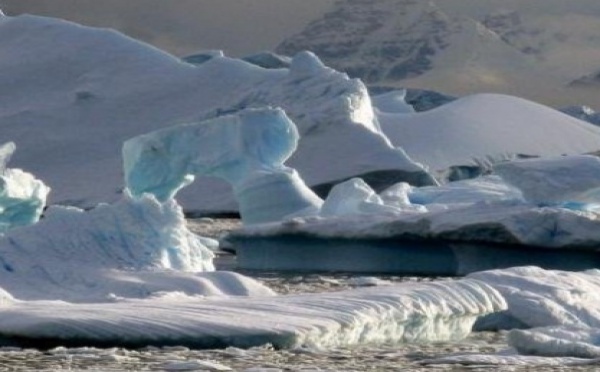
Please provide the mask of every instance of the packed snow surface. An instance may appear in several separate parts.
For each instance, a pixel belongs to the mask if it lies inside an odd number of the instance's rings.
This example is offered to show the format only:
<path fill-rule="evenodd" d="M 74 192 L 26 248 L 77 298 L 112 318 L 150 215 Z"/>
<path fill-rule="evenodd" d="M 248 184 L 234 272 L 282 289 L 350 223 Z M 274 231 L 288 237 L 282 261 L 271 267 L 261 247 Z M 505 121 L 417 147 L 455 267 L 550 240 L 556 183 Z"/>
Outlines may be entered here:
<path fill-rule="evenodd" d="M 554 156 L 580 154 L 600 150 L 600 128 L 589 123 L 574 118 L 548 107 L 516 97 L 496 94 L 477 94 L 459 99 L 429 111 L 412 114 L 395 114 L 379 112 L 378 117 L 382 129 L 394 145 L 402 147 L 412 158 L 434 170 L 442 170 L 454 165 L 466 165 L 475 164 L 473 160 L 489 157 L 500 159 L 507 158 L 519 154 L 531 156 Z"/>
<path fill-rule="evenodd" d="M 13 227 L 30 225 L 36 223 L 39 219 L 46 204 L 46 199 L 50 189 L 41 181 L 35 178 L 32 174 L 25 172 L 20 169 L 7 168 L 7 165 L 16 148 L 15 143 L 9 142 L 0 146 L 0 234 Z"/>
<path fill-rule="evenodd" d="M 260 296 L 248 297 L 200 299 L 182 295 L 175 295 L 149 300 L 124 299 L 108 304 L 71 304 L 53 301 L 6 302 L 0 309 L 0 337 L 24 340 L 32 339 L 53 344 L 112 345 L 134 346 L 149 345 L 188 345 L 196 347 L 222 347 L 226 346 L 247 347 L 270 343 L 276 347 L 289 348 L 302 346 L 313 347 L 330 347 L 362 343 L 409 342 L 452 340 L 460 339 L 469 334 L 473 323 L 478 316 L 505 309 L 505 303 L 495 290 L 478 280 L 465 280 L 417 284 L 413 283 L 365 288 L 338 292 L 267 297 Z"/>
<path fill-rule="evenodd" d="M 181 123 L 194 122 L 253 107 L 282 107 L 297 125 L 301 138 L 298 148 L 288 165 L 298 170 L 309 186 L 327 183 L 374 171 L 395 170 L 417 175 L 423 184 L 434 184 L 433 179 L 401 150 L 394 148 L 380 130 L 365 86 L 359 81 L 326 67 L 311 53 L 301 53 L 292 60 L 289 68 L 265 69 L 244 61 L 216 56 L 200 65 L 193 65 L 113 31 L 90 28 L 55 19 L 25 15 L 4 18 L 0 24 L 0 141 L 15 141 L 21 150 L 14 155 L 14 165 L 26 169 L 47 182 L 53 190 L 50 203 L 66 203 L 88 208 L 100 202 L 118 201 L 123 188 L 120 153 L 122 142 L 137 135 Z M 237 209 L 229 187 L 224 181 L 206 179 L 178 193 L 178 199 L 186 210 L 220 211 Z M 326 158 L 328 167 L 322 166 Z"/>
<path fill-rule="evenodd" d="M 127 187 L 136 195 L 151 193 L 162 201 L 173 198 L 178 191 L 192 182 L 195 177 L 212 176 L 224 179 L 232 186 L 244 223 L 260 223 L 277 221 L 290 214 L 304 210 L 318 209 L 323 201 L 307 187 L 294 170 L 283 165 L 296 149 L 299 137 L 296 127 L 281 109 L 247 109 L 232 115 L 228 115 L 198 123 L 180 125 L 145 134 L 128 140 L 123 146 L 124 168 Z"/>

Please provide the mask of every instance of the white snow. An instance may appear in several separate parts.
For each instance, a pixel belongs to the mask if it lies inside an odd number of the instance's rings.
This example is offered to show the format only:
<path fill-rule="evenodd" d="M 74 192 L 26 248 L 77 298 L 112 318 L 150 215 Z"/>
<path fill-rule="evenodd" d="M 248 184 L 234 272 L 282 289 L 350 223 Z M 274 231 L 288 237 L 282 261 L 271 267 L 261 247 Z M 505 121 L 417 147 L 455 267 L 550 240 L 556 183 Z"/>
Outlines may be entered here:
<path fill-rule="evenodd" d="M 186 124 L 163 129 L 126 140 L 123 151 L 126 184 L 135 196 L 148 192 L 163 201 L 174 197 L 179 190 L 194 181 L 195 177 L 204 176 L 218 177 L 227 181 L 231 186 L 240 207 L 243 223 L 260 223 L 277 221 L 286 216 L 304 210 L 318 209 L 323 201 L 303 183 L 296 171 L 283 165 L 296 149 L 299 137 L 296 127 L 281 109 L 248 109 L 237 113 L 198 123 Z"/>
<path fill-rule="evenodd" d="M 55 19 L 24 15 L 4 19 L 0 24 L 0 124 L 2 137 L 16 142 L 20 149 L 13 159 L 16 166 L 27 169 L 45 181 L 54 190 L 49 202 L 89 207 L 99 203 L 119 200 L 123 185 L 120 170 L 120 149 L 123 141 L 134 136 L 177 124 L 202 120 L 252 107 L 282 107 L 297 125 L 302 139 L 288 165 L 299 170 L 309 186 L 327 183 L 378 170 L 398 170 L 421 175 L 424 180 L 432 184 L 433 180 L 401 150 L 393 147 L 379 129 L 366 88 L 362 83 L 324 66 L 312 55 L 305 53 L 294 58 L 289 69 L 265 69 L 240 60 L 218 57 L 196 66 L 112 31 L 90 28 Z M 210 211 L 237 210 L 228 185 L 221 181 L 209 179 L 197 183 L 178 194 L 178 199 L 185 209 Z M 323 159 L 328 159 L 328 167 L 321 166 Z"/>
<path fill-rule="evenodd" d="M 413 114 L 395 114 L 379 113 L 378 118 L 382 129 L 394 145 L 402 147 L 412 158 L 434 170 L 442 170 L 454 165 L 466 165 L 475 164 L 474 159 L 492 157 L 500 160 L 509 159 L 518 154 L 537 156 L 554 156 L 578 154 L 600 150 L 600 128 L 574 118 L 548 107 L 516 97 L 494 94 L 477 94 L 462 98 L 432 110 Z"/>
<path fill-rule="evenodd" d="M 409 342 L 455 340 L 467 336 L 477 316 L 505 309 L 505 303 L 495 290 L 481 282 L 473 280 L 460 280 L 446 282 L 392 285 L 357 289 L 341 292 L 264 297 L 209 298 L 201 299 L 187 297 L 144 300 L 124 300 L 108 304 L 73 304 L 56 301 L 16 301 L 0 308 L 0 337 L 48 339 L 58 343 L 73 343 L 136 346 L 151 344 L 158 345 L 187 345 L 197 347 L 231 346 L 248 347 L 270 343 L 276 347 L 330 347 L 360 343 Z"/>
<path fill-rule="evenodd" d="M 7 165 L 17 146 L 13 142 L 9 142 L 0 146 L 0 234 L 14 227 L 30 225 L 36 223 L 39 219 L 46 204 L 46 199 L 50 189 L 41 181 L 37 179 L 31 174 L 19 169 L 7 168 Z"/>

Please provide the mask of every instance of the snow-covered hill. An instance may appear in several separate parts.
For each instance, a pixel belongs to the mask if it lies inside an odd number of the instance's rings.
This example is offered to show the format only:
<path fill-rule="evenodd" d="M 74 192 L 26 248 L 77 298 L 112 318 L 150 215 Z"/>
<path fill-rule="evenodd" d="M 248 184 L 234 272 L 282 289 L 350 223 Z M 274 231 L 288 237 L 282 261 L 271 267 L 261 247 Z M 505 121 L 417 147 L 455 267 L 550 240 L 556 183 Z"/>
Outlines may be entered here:
<path fill-rule="evenodd" d="M 576 154 L 600 150 L 600 128 L 539 104 L 516 97 L 494 94 L 479 94 L 462 98 L 429 111 L 412 114 L 397 114 L 380 112 L 378 116 L 382 129 L 394 144 L 403 147 L 411 157 L 435 170 L 441 170 L 454 165 L 468 165 L 473 164 L 474 159 L 484 159 L 489 156 L 499 159 L 508 158 L 517 154 L 535 156 L 559 156 L 565 154 Z"/>
<path fill-rule="evenodd" d="M 15 141 L 17 148 L 12 164 L 34 173 L 52 188 L 50 199 L 52 203 L 66 203 L 89 207 L 101 201 L 110 202 L 119 198 L 124 184 L 121 161 L 121 145 L 126 139 L 166 126 L 205 119 L 249 107 L 281 106 L 297 125 L 303 139 L 289 165 L 298 169 L 309 185 L 318 185 L 373 171 L 399 171 L 413 176 L 413 181 L 431 182 L 430 178 L 399 149 L 395 149 L 380 131 L 364 84 L 322 65 L 312 54 L 304 53 L 294 58 L 289 69 L 268 70 L 243 61 L 218 56 L 200 65 L 187 64 L 175 57 L 113 31 L 90 28 L 60 20 L 31 16 L 0 18 L 0 142 Z M 213 179 L 201 179 L 177 197 L 187 210 L 235 210 L 235 205 L 227 184 Z"/>
<path fill-rule="evenodd" d="M 277 51 L 283 54 L 292 54 L 302 49 L 312 50 L 330 66 L 365 80 L 369 84 L 440 90 L 459 95 L 485 91 L 513 94 L 556 105 L 585 104 L 596 106 L 600 101 L 597 97 L 589 97 L 572 89 L 568 91 L 561 90 L 569 82 L 596 71 L 600 52 L 600 3 L 581 2 L 569 8 L 567 2 L 558 0 L 551 3 L 535 0 L 526 3 L 494 1 L 481 2 L 452 0 L 376 0 L 372 1 L 340 0 L 331 11 L 307 26 L 304 31 L 285 40 L 278 46 Z"/>

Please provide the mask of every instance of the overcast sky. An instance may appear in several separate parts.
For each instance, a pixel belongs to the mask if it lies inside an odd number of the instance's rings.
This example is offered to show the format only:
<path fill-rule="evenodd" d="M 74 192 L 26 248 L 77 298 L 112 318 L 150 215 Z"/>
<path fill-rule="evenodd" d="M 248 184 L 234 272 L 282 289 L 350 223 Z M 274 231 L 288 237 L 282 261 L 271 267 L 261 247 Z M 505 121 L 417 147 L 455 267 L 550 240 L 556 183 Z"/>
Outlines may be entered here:
<path fill-rule="evenodd" d="M 70 20 L 87 25 L 115 28 L 133 37 L 153 44 L 176 55 L 182 56 L 204 49 L 224 49 L 228 55 L 237 57 L 268 49 L 273 49 L 282 39 L 299 31 L 311 20 L 321 15 L 331 7 L 333 0 L 0 0 L 0 8 L 8 15 L 27 13 L 57 17 Z"/>
<path fill-rule="evenodd" d="M 88 25 L 115 28 L 135 38 L 143 40 L 179 56 L 187 55 L 203 49 L 224 49 L 227 55 L 237 57 L 273 48 L 286 37 L 298 32 L 311 20 L 319 17 L 332 7 L 334 0 L 0 0 L 0 7 L 8 15 L 27 13 L 57 17 Z M 437 0 L 437 4 L 456 13 L 479 17 L 492 9 L 518 9 L 523 12 L 563 14 L 567 12 L 590 13 L 600 14 L 600 0 Z"/>

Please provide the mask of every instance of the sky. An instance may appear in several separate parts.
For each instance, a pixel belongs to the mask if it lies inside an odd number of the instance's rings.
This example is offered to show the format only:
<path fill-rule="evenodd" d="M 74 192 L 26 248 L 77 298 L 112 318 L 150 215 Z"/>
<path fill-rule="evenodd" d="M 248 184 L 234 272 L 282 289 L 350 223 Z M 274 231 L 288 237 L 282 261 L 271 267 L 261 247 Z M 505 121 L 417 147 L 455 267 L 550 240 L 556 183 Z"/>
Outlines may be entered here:
<path fill-rule="evenodd" d="M 82 0 L 0 0 L 0 7 L 6 15 L 14 15 L 26 13 L 56 17 L 91 26 L 114 28 L 130 36 L 147 42 L 178 56 L 185 56 L 201 50 L 212 49 L 224 49 L 227 55 L 238 57 L 274 48 L 284 38 L 298 32 L 311 20 L 325 13 L 333 5 L 333 0 Z"/>

